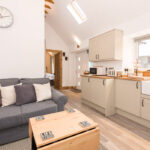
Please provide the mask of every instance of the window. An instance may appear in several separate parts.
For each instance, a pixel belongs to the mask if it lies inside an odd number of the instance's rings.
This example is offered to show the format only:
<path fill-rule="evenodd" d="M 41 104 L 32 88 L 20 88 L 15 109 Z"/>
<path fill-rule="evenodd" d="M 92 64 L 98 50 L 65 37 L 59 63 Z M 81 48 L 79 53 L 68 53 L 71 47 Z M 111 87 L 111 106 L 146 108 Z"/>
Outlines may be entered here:
<path fill-rule="evenodd" d="M 149 38 L 138 40 L 138 57 L 141 67 L 146 69 L 150 69 L 150 36 Z"/>
<path fill-rule="evenodd" d="M 75 19 L 78 23 L 79 24 L 80 24 L 86 21 L 87 19 L 86 15 L 85 14 L 78 4 L 75 0 L 73 0 L 67 7 L 70 12 Z"/>

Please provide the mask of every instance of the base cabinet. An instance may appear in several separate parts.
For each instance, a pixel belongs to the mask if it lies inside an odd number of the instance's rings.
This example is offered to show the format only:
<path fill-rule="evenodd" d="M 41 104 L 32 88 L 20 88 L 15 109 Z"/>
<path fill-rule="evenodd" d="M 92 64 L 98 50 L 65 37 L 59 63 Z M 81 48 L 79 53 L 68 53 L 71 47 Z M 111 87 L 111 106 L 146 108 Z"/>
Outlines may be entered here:
<path fill-rule="evenodd" d="M 91 102 L 104 108 L 106 107 L 105 92 L 105 85 L 104 84 L 105 80 L 101 79 L 91 78 L 90 82 L 91 80 L 91 91 L 93 96 L 91 100 Z"/>
<path fill-rule="evenodd" d="M 118 108 L 122 110 L 137 116 L 140 116 L 140 105 L 141 95 L 141 91 L 140 82 L 128 80 L 115 80 L 115 98 L 116 108 Z"/>
<path fill-rule="evenodd" d="M 141 101 L 141 116 L 142 118 L 147 120 L 150 121 L 150 99 L 148 99 L 142 98 Z"/>
<path fill-rule="evenodd" d="M 82 91 L 82 99 L 86 100 L 97 106 L 102 108 L 103 109 L 106 116 L 107 116 L 111 115 L 115 113 L 114 98 L 114 90 L 113 86 L 114 82 L 114 79 L 104 79 L 94 78 L 86 77 L 82 77 L 81 83 Z"/>
<path fill-rule="evenodd" d="M 83 77 L 85 78 L 82 78 L 81 82 L 82 96 L 83 98 L 88 99 L 93 99 L 92 96 L 93 98 L 92 94 L 92 92 L 91 89 L 92 91 L 91 85 L 91 81 L 90 83 L 91 78 L 87 77 Z"/>
<path fill-rule="evenodd" d="M 105 114 L 105 116 L 114 115 L 112 114 L 117 113 L 149 128 L 150 128 L 150 96 L 146 95 L 142 95 L 142 92 L 141 81 L 126 80 L 118 79 L 106 79 L 87 77 L 82 77 L 82 95 L 83 103 L 84 103 Z"/>

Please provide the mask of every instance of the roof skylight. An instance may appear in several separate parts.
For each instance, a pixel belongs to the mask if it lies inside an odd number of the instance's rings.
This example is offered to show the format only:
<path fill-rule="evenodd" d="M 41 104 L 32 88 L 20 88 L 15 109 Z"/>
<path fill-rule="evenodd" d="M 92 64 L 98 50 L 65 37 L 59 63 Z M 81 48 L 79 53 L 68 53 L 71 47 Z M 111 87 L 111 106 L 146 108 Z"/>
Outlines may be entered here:
<path fill-rule="evenodd" d="M 70 12 L 78 23 L 79 24 L 80 24 L 86 21 L 87 19 L 87 17 L 83 11 L 75 0 L 73 0 L 67 7 Z"/>

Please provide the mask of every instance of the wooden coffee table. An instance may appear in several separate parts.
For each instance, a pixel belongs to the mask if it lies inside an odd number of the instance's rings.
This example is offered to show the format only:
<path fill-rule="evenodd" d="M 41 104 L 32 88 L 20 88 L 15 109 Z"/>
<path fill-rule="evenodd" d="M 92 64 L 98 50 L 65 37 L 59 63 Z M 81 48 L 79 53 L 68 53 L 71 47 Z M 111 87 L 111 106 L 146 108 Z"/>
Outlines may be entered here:
<path fill-rule="evenodd" d="M 32 141 L 32 149 L 39 150 L 99 150 L 100 138 L 100 131 L 97 123 L 96 123 L 92 120 L 80 112 L 78 110 L 74 109 L 75 112 L 71 112 L 65 111 L 51 114 L 45 115 L 43 120 L 36 120 L 36 118 L 35 117 L 30 119 L 29 122 L 29 135 Z M 43 140 L 40 134 L 48 131 L 52 131 L 53 137 L 46 139 Z M 87 126 L 85 127 L 81 126 L 85 123 L 82 121 L 87 121 Z M 84 123 L 79 123 L 82 122 Z"/>

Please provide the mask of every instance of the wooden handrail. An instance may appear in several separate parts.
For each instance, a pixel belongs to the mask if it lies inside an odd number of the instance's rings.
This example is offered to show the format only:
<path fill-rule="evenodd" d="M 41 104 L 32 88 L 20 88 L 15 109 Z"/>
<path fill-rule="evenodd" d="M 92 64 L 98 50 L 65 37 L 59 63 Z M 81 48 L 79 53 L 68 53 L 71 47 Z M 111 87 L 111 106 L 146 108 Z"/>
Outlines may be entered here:
<path fill-rule="evenodd" d="M 45 8 L 51 9 L 51 7 L 49 5 L 45 4 Z"/>

